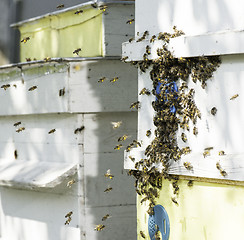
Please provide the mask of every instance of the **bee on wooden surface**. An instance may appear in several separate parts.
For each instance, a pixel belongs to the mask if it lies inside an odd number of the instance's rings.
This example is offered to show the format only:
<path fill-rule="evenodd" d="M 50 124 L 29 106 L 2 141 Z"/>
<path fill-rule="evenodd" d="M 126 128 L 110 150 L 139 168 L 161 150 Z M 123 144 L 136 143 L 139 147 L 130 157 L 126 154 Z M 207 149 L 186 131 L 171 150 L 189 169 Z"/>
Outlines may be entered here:
<path fill-rule="evenodd" d="M 106 79 L 106 77 L 102 77 L 97 81 L 100 83 L 104 82 Z"/>
<path fill-rule="evenodd" d="M 113 129 L 117 129 L 118 128 L 122 125 L 122 121 L 117 121 L 119 122 L 111 122 L 111 123 L 113 127 Z"/>
<path fill-rule="evenodd" d="M 79 55 L 79 53 L 81 50 L 81 48 L 78 48 L 74 50 L 73 53 L 74 54 Z"/>
<path fill-rule="evenodd" d="M 25 127 L 21 127 L 15 131 L 17 132 L 18 133 L 25 130 Z"/>
<path fill-rule="evenodd" d="M 183 164 L 186 169 L 188 170 L 192 170 L 193 168 L 193 167 L 190 162 L 184 162 Z"/>
<path fill-rule="evenodd" d="M 151 49 L 149 45 L 147 45 L 146 48 L 146 52 L 149 56 L 151 53 Z"/>
<path fill-rule="evenodd" d="M 107 187 L 104 191 L 105 193 L 109 193 L 108 192 L 112 191 L 113 188 L 111 187 Z"/>
<path fill-rule="evenodd" d="M 146 135 L 148 137 L 152 136 L 151 135 L 151 130 L 147 130 Z"/>
<path fill-rule="evenodd" d="M 176 204 L 177 205 L 178 205 L 178 201 L 175 199 L 177 198 L 171 197 L 172 202 Z"/>
<path fill-rule="evenodd" d="M 215 116 L 217 112 L 217 108 L 215 107 L 214 106 L 211 110 L 211 114 L 214 116 Z"/>
<path fill-rule="evenodd" d="M 130 43 L 134 40 L 134 37 L 133 37 L 128 40 Z"/>
<path fill-rule="evenodd" d="M 99 7 L 100 11 L 101 9 L 104 13 L 108 7 L 107 5 L 102 5 Z"/>
<path fill-rule="evenodd" d="M 71 188 L 71 187 L 76 181 L 73 179 L 67 182 L 67 187 Z"/>
<path fill-rule="evenodd" d="M 145 239 L 146 237 L 143 231 L 140 231 L 140 236 Z"/>
<path fill-rule="evenodd" d="M 185 133 L 182 133 L 181 136 L 182 141 L 185 142 L 187 141 L 187 138 Z"/>
<path fill-rule="evenodd" d="M 120 61 L 124 62 L 130 57 L 126 56 L 120 59 L 122 60 Z"/>
<path fill-rule="evenodd" d="M 122 148 L 122 144 L 119 144 L 115 146 L 114 149 L 115 150 L 120 150 Z"/>
<path fill-rule="evenodd" d="M 225 153 L 223 150 L 219 151 L 218 155 L 219 154 L 221 156 L 225 155 Z"/>
<path fill-rule="evenodd" d="M 10 87 L 10 84 L 4 84 L 6 85 L 2 85 L 1 88 L 3 88 L 5 90 Z"/>
<path fill-rule="evenodd" d="M 131 24 L 136 20 L 134 19 L 130 19 L 125 23 L 127 24 Z"/>
<path fill-rule="evenodd" d="M 74 134 L 80 133 L 83 129 L 84 131 L 84 128 L 86 127 L 82 126 L 78 128 L 77 127 L 74 131 Z"/>
<path fill-rule="evenodd" d="M 25 43 L 30 40 L 30 37 L 26 37 L 22 39 L 21 42 L 24 43 Z"/>
<path fill-rule="evenodd" d="M 111 216 L 109 214 L 105 214 L 107 215 L 103 216 L 102 221 L 108 220 L 107 219 Z"/>
<path fill-rule="evenodd" d="M 36 87 L 38 86 L 33 86 L 29 88 L 28 91 L 32 91 L 38 88 Z"/>
<path fill-rule="evenodd" d="M 154 42 L 156 39 L 156 35 L 153 35 L 150 40 L 150 43 Z"/>
<path fill-rule="evenodd" d="M 239 95 L 240 94 L 236 94 L 234 95 L 229 99 L 232 100 L 236 99 Z"/>
<path fill-rule="evenodd" d="M 65 86 L 64 88 L 59 90 L 59 96 L 64 96 L 65 94 Z"/>
<path fill-rule="evenodd" d="M 140 107 L 140 103 L 141 102 L 137 101 L 135 102 L 130 105 L 130 109 L 134 109 L 132 108 L 139 109 Z"/>
<path fill-rule="evenodd" d="M 50 134 L 51 134 L 55 132 L 56 130 L 57 129 L 52 129 L 47 133 Z"/>
<path fill-rule="evenodd" d="M 31 60 L 31 58 L 26 58 L 26 62 L 30 62 Z"/>
<path fill-rule="evenodd" d="M 65 216 L 65 218 L 71 217 L 71 216 L 73 213 L 73 211 L 68 212 Z"/>
<path fill-rule="evenodd" d="M 83 10 L 78 10 L 73 14 L 79 15 L 79 14 L 83 13 Z"/>
<path fill-rule="evenodd" d="M 118 142 L 123 141 L 124 141 L 130 136 L 126 135 L 124 135 L 118 138 Z"/>
<path fill-rule="evenodd" d="M 193 180 L 189 180 L 187 184 L 188 187 L 192 187 L 193 185 Z"/>
<path fill-rule="evenodd" d="M 60 9 L 64 8 L 64 4 L 59 4 L 61 5 L 57 5 L 57 7 L 55 8 Z"/>
<path fill-rule="evenodd" d="M 45 57 L 43 60 L 46 62 L 50 62 L 51 61 L 51 57 Z"/>
<path fill-rule="evenodd" d="M 194 127 L 193 130 L 193 134 L 196 135 L 198 134 L 198 130 L 197 127 Z"/>
<path fill-rule="evenodd" d="M 113 179 L 114 175 L 111 174 L 111 170 L 109 168 L 106 173 L 104 175 L 106 178 Z"/>
<path fill-rule="evenodd" d="M 119 78 L 117 77 L 115 77 L 111 79 L 110 82 L 114 82 L 118 81 Z"/>
<path fill-rule="evenodd" d="M 18 153 L 16 149 L 14 152 L 14 156 L 16 160 L 18 157 Z"/>
<path fill-rule="evenodd" d="M 148 97 L 151 93 L 150 90 L 149 90 L 145 88 L 144 88 L 140 91 L 139 95 L 148 95 Z"/>
<path fill-rule="evenodd" d="M 101 224 L 100 224 L 96 225 L 97 226 L 93 229 L 96 231 L 100 231 L 104 229 L 105 227 L 105 225 Z"/>
<path fill-rule="evenodd" d="M 15 125 L 15 127 L 21 124 L 21 121 L 19 121 L 13 124 L 14 127 Z"/>

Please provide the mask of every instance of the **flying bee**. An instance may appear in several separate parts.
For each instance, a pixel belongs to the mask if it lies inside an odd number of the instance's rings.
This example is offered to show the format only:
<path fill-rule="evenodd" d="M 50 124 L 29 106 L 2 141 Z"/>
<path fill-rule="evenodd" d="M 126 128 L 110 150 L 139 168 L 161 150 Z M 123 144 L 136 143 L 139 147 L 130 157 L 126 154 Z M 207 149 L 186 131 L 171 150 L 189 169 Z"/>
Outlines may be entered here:
<path fill-rule="evenodd" d="M 102 5 L 99 7 L 100 11 L 101 9 L 104 13 L 108 7 L 107 5 Z"/>
<path fill-rule="evenodd" d="M 102 221 L 108 220 L 107 219 L 111 216 L 109 214 L 105 214 L 107 215 L 103 216 Z"/>
<path fill-rule="evenodd" d="M 100 231 L 104 229 L 105 227 L 105 225 L 99 224 L 100 225 L 95 225 L 97 226 L 93 229 L 96 231 Z"/>
<path fill-rule="evenodd" d="M 32 91 L 38 88 L 36 87 L 38 86 L 33 86 L 29 88 L 28 91 Z"/>
<path fill-rule="evenodd" d="M 102 77 L 97 81 L 100 83 L 104 82 L 106 79 L 106 77 Z"/>
<path fill-rule="evenodd" d="M 124 135 L 118 138 L 118 142 L 123 141 L 125 141 L 128 137 L 128 135 Z"/>
<path fill-rule="evenodd" d="M 120 61 L 125 62 L 128 58 L 128 56 L 126 56 L 120 59 L 122 60 Z"/>
<path fill-rule="evenodd" d="M 1 88 L 3 88 L 5 90 L 10 87 L 10 84 L 4 84 L 6 85 L 2 85 Z"/>
<path fill-rule="evenodd" d="M 239 94 L 237 94 L 233 95 L 230 99 L 231 100 L 233 100 L 239 96 Z"/>
<path fill-rule="evenodd" d="M 114 175 L 111 174 L 111 170 L 109 168 L 106 173 L 104 175 L 106 178 L 113 179 Z"/>
<path fill-rule="evenodd" d="M 108 187 L 103 191 L 107 193 L 110 192 L 113 188 L 112 187 Z"/>
<path fill-rule="evenodd" d="M 113 127 L 113 129 L 119 128 L 121 126 L 122 122 L 123 121 L 119 121 L 117 122 L 111 122 L 111 123 Z"/>
<path fill-rule="evenodd" d="M 131 156 L 128 157 L 132 160 L 130 161 L 133 161 L 134 163 L 135 159 L 135 158 Z"/>
<path fill-rule="evenodd" d="M 16 160 L 18 157 L 18 153 L 16 149 L 14 152 L 14 156 Z"/>
<path fill-rule="evenodd" d="M 59 5 L 55 8 L 60 9 L 64 8 L 64 4 L 61 4 Z"/>
<path fill-rule="evenodd" d="M 110 82 L 114 82 L 118 81 L 119 78 L 117 77 L 115 77 L 111 79 Z"/>
<path fill-rule="evenodd" d="M 189 180 L 187 184 L 188 187 L 192 187 L 193 185 L 193 180 Z"/>
<path fill-rule="evenodd" d="M 187 141 L 187 138 L 185 133 L 182 133 L 181 136 L 182 141 L 185 142 Z"/>
<path fill-rule="evenodd" d="M 83 13 L 83 10 L 78 10 L 73 14 L 79 15 L 79 14 Z"/>
<path fill-rule="evenodd" d="M 122 146 L 122 144 L 119 144 L 115 146 L 114 149 L 115 150 L 120 150 Z"/>
<path fill-rule="evenodd" d="M 141 102 L 137 101 L 133 103 L 132 103 L 130 107 L 130 109 L 136 108 L 137 109 L 141 108 L 140 107 L 140 103 Z"/>
<path fill-rule="evenodd" d="M 86 127 L 82 126 L 78 128 L 77 127 L 74 131 L 74 134 L 80 133 L 83 129 L 84 131 L 84 128 Z"/>
<path fill-rule="evenodd" d="M 130 19 L 125 23 L 127 24 L 131 24 L 136 20 L 134 19 Z"/>
<path fill-rule="evenodd" d="M 128 40 L 130 43 L 134 40 L 134 37 L 133 37 Z"/>
<path fill-rule="evenodd" d="M 71 187 L 76 181 L 73 179 L 67 182 L 67 187 L 71 188 Z"/>
<path fill-rule="evenodd" d="M 65 218 L 67 218 L 71 217 L 71 216 L 73 213 L 73 211 L 68 212 L 65 216 Z"/>
<path fill-rule="evenodd" d="M 17 122 L 12 125 L 15 126 L 15 127 L 21 124 L 21 121 Z"/>
<path fill-rule="evenodd" d="M 183 164 L 186 169 L 188 170 L 192 170 L 193 168 L 193 167 L 190 162 L 184 162 Z"/>
<path fill-rule="evenodd" d="M 78 48 L 74 50 L 73 53 L 74 54 L 79 55 L 79 53 L 81 50 L 81 48 Z"/>
<path fill-rule="evenodd" d="M 198 134 L 198 130 L 197 127 L 194 127 L 193 130 L 193 134 L 196 135 Z"/>
<path fill-rule="evenodd" d="M 225 155 L 225 153 L 223 150 L 219 151 L 218 155 L 219 154 L 221 156 Z"/>
<path fill-rule="evenodd" d="M 151 133 L 151 130 L 147 130 L 146 135 L 148 137 L 150 137 Z"/>
<path fill-rule="evenodd" d="M 25 127 L 21 127 L 15 131 L 18 132 L 18 133 L 25 130 Z"/>
<path fill-rule="evenodd" d="M 50 134 L 51 134 L 55 132 L 56 130 L 57 129 L 52 129 L 47 133 Z"/>
<path fill-rule="evenodd" d="M 59 96 L 64 96 L 65 92 L 65 86 L 64 88 L 59 90 Z"/>
<path fill-rule="evenodd" d="M 150 90 L 149 90 L 145 88 L 144 88 L 140 91 L 139 95 L 148 95 L 148 97 L 151 93 Z"/>
<path fill-rule="evenodd" d="M 154 42 L 156 39 L 156 35 L 153 35 L 150 40 L 150 43 Z"/>
<path fill-rule="evenodd" d="M 143 231 L 140 231 L 140 233 L 141 237 L 145 239 L 146 237 Z"/>
<path fill-rule="evenodd" d="M 26 43 L 29 39 L 30 41 L 30 37 L 26 37 L 21 40 L 22 43 Z"/>
<path fill-rule="evenodd" d="M 178 204 L 178 203 L 176 199 L 177 198 L 171 197 L 172 202 L 176 204 L 177 206 Z"/>

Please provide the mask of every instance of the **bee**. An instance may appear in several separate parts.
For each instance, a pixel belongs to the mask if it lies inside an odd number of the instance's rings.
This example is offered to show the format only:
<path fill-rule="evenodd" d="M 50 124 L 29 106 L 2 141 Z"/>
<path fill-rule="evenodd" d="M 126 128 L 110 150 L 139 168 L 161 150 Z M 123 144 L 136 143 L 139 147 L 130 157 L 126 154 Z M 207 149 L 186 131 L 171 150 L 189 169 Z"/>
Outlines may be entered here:
<path fill-rule="evenodd" d="M 98 7 L 97 3 L 94 3 L 90 5 L 94 8 L 97 8 Z"/>
<path fill-rule="evenodd" d="M 128 40 L 130 43 L 134 40 L 134 37 L 133 37 Z"/>
<path fill-rule="evenodd" d="M 21 124 L 21 121 L 17 122 L 12 125 L 15 126 L 15 127 Z"/>
<path fill-rule="evenodd" d="M 223 170 L 219 162 L 216 163 L 216 168 L 219 170 L 221 175 L 225 177 L 226 175 L 227 177 L 227 174 L 225 170 Z"/>
<path fill-rule="evenodd" d="M 78 10 L 73 14 L 78 14 L 76 15 L 83 13 L 83 10 Z"/>
<path fill-rule="evenodd" d="M 214 116 L 215 116 L 217 112 L 217 108 L 215 107 L 214 106 L 211 110 L 211 114 Z"/>
<path fill-rule="evenodd" d="M 176 199 L 177 198 L 171 197 L 172 202 L 176 204 L 177 206 L 178 204 L 178 203 Z"/>
<path fill-rule="evenodd" d="M 51 134 L 55 132 L 56 130 L 57 129 L 52 129 L 47 133 L 50 134 Z"/>
<path fill-rule="evenodd" d="M 65 86 L 64 88 L 59 90 L 59 96 L 64 96 L 65 92 Z"/>
<path fill-rule="evenodd" d="M 213 150 L 213 147 L 208 147 L 203 150 L 207 151 Z"/>
<path fill-rule="evenodd" d="M 239 94 L 237 94 L 233 95 L 230 99 L 231 100 L 233 100 L 239 96 Z"/>
<path fill-rule="evenodd" d="M 13 87 L 17 88 L 17 85 L 15 84 L 13 84 Z"/>
<path fill-rule="evenodd" d="M 139 141 L 135 140 L 133 140 L 133 146 L 134 144 L 137 148 L 138 146 L 141 147 L 141 143 Z"/>
<path fill-rule="evenodd" d="M 114 149 L 115 150 L 120 150 L 122 148 L 122 144 L 119 144 L 115 146 Z"/>
<path fill-rule="evenodd" d="M 96 231 L 100 231 L 104 229 L 105 227 L 105 225 L 99 224 L 100 225 L 95 225 L 97 226 L 93 229 Z"/>
<path fill-rule="evenodd" d="M 150 40 L 150 43 L 154 42 L 156 39 L 156 35 L 153 35 Z"/>
<path fill-rule="evenodd" d="M 97 81 L 100 83 L 104 82 L 106 79 L 106 77 L 102 77 Z"/>
<path fill-rule="evenodd" d="M 130 107 L 130 109 L 136 108 L 137 109 L 141 108 L 140 107 L 140 103 L 141 102 L 137 101 L 133 103 L 132 103 Z"/>
<path fill-rule="evenodd" d="M 15 131 L 18 132 L 18 133 L 25 130 L 25 127 L 21 127 Z"/>
<path fill-rule="evenodd" d="M 106 191 L 106 193 L 111 191 L 113 188 L 111 187 L 107 187 L 104 191 L 105 193 Z"/>
<path fill-rule="evenodd" d="M 28 91 L 32 91 L 38 88 L 36 87 L 38 86 L 33 86 L 29 88 Z"/>
<path fill-rule="evenodd" d="M 185 154 L 189 154 L 191 151 L 190 147 L 184 147 L 186 148 L 182 148 L 182 153 Z"/>
<path fill-rule="evenodd" d="M 71 223 L 72 218 L 70 217 L 69 216 L 65 223 L 65 225 L 69 225 L 70 221 Z"/>
<path fill-rule="evenodd" d="M 5 90 L 10 87 L 10 84 L 4 84 L 6 85 L 2 85 L 1 88 L 3 88 Z"/>
<path fill-rule="evenodd" d="M 181 137 L 182 141 L 185 142 L 187 141 L 187 138 L 185 134 L 183 133 L 182 132 Z"/>
<path fill-rule="evenodd" d="M 128 157 L 132 160 L 130 161 L 133 161 L 134 163 L 135 159 L 135 158 L 131 156 Z"/>
<path fill-rule="evenodd" d="M 101 9 L 104 13 L 108 7 L 107 5 L 102 5 L 99 7 L 100 11 Z"/>
<path fill-rule="evenodd" d="M 111 216 L 109 214 L 105 214 L 107 215 L 103 216 L 102 221 L 108 220 L 107 219 Z"/>
<path fill-rule="evenodd" d="M 30 62 L 31 60 L 31 58 L 26 58 L 26 62 Z"/>
<path fill-rule="evenodd" d="M 210 156 L 210 151 L 206 150 L 203 152 L 203 154 L 204 158 L 208 156 Z"/>
<path fill-rule="evenodd" d="M 126 148 L 126 152 L 129 152 L 133 146 L 133 144 L 129 144 Z"/>
<path fill-rule="evenodd" d="M 81 50 L 81 48 L 78 48 L 74 50 L 73 53 L 74 54 L 79 55 L 79 53 Z"/>
<path fill-rule="evenodd" d="M 148 137 L 152 136 L 151 135 L 151 130 L 147 130 L 146 135 Z"/>
<path fill-rule="evenodd" d="M 118 142 L 123 141 L 125 141 L 128 137 L 128 135 L 124 135 L 118 138 Z"/>
<path fill-rule="evenodd" d="M 71 217 L 71 216 L 73 213 L 73 211 L 68 212 L 65 216 L 65 218 L 67 218 Z"/>
<path fill-rule="evenodd" d="M 130 19 L 125 23 L 127 24 L 131 24 L 136 20 L 134 19 Z"/>
<path fill-rule="evenodd" d="M 117 122 L 111 122 L 111 123 L 113 127 L 113 129 L 119 128 L 121 126 L 122 122 L 123 121 L 119 121 Z"/>
<path fill-rule="evenodd" d="M 18 154 L 16 149 L 14 152 L 14 156 L 16 160 L 18 158 Z"/>
<path fill-rule="evenodd" d="M 193 168 L 193 167 L 190 162 L 184 162 L 183 164 L 186 169 L 188 170 L 192 170 Z"/>
<path fill-rule="evenodd" d="M 120 61 L 125 62 L 128 58 L 128 56 L 126 56 L 120 59 L 122 60 Z"/>
<path fill-rule="evenodd" d="M 140 91 L 139 95 L 148 95 L 148 97 L 151 93 L 150 90 L 149 90 L 145 88 L 144 88 Z"/>
<path fill-rule="evenodd" d="M 64 8 L 64 4 L 61 4 L 59 5 L 55 8 L 60 9 Z"/>
<path fill-rule="evenodd" d="M 219 151 L 218 155 L 219 154 L 221 156 L 225 155 L 225 153 L 223 150 Z"/>
<path fill-rule="evenodd" d="M 51 61 L 51 57 L 45 57 L 44 60 L 46 62 L 50 62 Z"/>
<path fill-rule="evenodd" d="M 142 232 L 144 231 L 140 231 L 140 233 L 141 237 L 145 239 L 146 237 L 144 233 Z"/>
<path fill-rule="evenodd" d="M 198 134 L 198 130 L 197 127 L 194 127 L 193 130 L 193 134 L 196 135 Z"/>
<path fill-rule="evenodd" d="M 104 175 L 106 178 L 113 179 L 114 175 L 111 174 L 111 170 L 109 168 L 106 173 Z"/>
<path fill-rule="evenodd" d="M 71 187 L 76 181 L 73 179 L 69 181 L 68 180 L 67 187 L 71 188 Z"/>
<path fill-rule="evenodd" d="M 26 43 L 29 39 L 30 41 L 30 37 L 26 37 L 21 40 L 22 43 Z"/>
<path fill-rule="evenodd" d="M 149 45 L 147 45 L 146 48 L 146 52 L 149 56 L 151 54 L 151 50 Z"/>
<path fill-rule="evenodd" d="M 187 184 L 188 187 L 192 187 L 193 185 L 193 180 L 189 180 Z"/>
<path fill-rule="evenodd" d="M 86 127 L 82 126 L 78 128 L 77 127 L 74 131 L 74 134 L 80 133 L 83 129 L 84 131 L 84 128 Z"/>
<path fill-rule="evenodd" d="M 114 82 L 118 81 L 118 77 L 114 77 L 114 78 L 110 80 L 110 82 Z"/>

